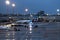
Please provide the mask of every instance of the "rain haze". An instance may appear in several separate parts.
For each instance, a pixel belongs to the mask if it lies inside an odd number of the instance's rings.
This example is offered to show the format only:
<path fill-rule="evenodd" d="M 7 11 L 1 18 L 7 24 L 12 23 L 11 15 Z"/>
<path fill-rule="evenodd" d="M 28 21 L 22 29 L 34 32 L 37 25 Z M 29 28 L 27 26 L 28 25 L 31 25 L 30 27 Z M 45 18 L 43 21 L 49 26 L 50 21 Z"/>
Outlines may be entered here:
<path fill-rule="evenodd" d="M 56 14 L 58 12 L 55 10 L 60 9 L 60 0 L 10 0 L 10 5 L 8 6 L 9 10 L 8 9 L 9 13 L 12 13 L 12 8 L 11 4 L 14 3 L 16 4 L 15 9 L 15 13 L 17 13 L 17 12 L 22 14 L 22 13 L 26 12 L 24 10 L 27 8 L 30 10 L 27 12 L 36 13 L 41 10 L 45 11 L 47 13 L 52 14 Z M 6 13 L 6 7 L 5 0 L 0 0 L 0 13 Z"/>

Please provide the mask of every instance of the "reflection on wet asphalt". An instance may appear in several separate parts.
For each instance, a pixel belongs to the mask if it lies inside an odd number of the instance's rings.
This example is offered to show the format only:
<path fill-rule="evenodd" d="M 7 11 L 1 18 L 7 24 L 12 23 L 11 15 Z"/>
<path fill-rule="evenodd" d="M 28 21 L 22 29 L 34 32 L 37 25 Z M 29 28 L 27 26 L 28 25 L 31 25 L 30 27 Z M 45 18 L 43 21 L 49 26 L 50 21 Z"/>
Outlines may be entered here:
<path fill-rule="evenodd" d="M 20 27 L 21 31 L 0 31 L 0 40 L 60 40 L 60 23 L 49 23 L 47 24 L 43 25 L 45 24 L 41 25 L 38 26 L 40 27 L 34 28 L 31 30 L 28 29 L 30 28 Z"/>

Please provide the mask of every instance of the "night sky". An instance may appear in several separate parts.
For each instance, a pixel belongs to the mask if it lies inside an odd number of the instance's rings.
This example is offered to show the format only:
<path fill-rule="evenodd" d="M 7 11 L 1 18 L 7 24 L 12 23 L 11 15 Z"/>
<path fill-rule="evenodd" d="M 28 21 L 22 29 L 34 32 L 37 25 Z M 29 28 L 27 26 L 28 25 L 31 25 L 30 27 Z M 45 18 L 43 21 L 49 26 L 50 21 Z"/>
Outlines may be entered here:
<path fill-rule="evenodd" d="M 54 14 L 56 14 L 58 12 L 55 10 L 60 9 L 60 0 L 10 0 L 10 4 L 11 3 L 8 7 L 9 10 L 7 11 L 10 13 L 12 13 L 12 8 L 11 4 L 14 3 L 16 4 L 15 10 L 14 10 L 16 14 L 17 12 L 22 14 L 25 13 L 24 9 L 27 8 L 30 10 L 28 12 L 32 13 L 36 13 L 41 10 L 45 11 L 45 13 Z M 0 0 L 0 13 L 6 13 L 6 9 L 7 7 L 5 3 L 5 0 Z"/>

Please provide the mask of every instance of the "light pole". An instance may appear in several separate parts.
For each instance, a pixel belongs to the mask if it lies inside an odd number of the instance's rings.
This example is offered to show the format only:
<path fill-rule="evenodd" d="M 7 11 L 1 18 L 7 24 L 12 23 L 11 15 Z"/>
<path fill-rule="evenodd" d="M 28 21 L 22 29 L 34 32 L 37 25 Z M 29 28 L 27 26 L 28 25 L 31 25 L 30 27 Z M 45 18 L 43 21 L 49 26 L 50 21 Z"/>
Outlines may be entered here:
<path fill-rule="evenodd" d="M 60 11 L 58 8 L 57 10 L 57 14 L 60 15 L 59 11 Z"/>
<path fill-rule="evenodd" d="M 27 7 L 25 10 L 26 14 L 28 11 Z"/>
<path fill-rule="evenodd" d="M 25 11 L 28 12 L 28 9 L 26 7 Z"/>
<path fill-rule="evenodd" d="M 29 13 L 28 12 L 28 8 L 27 8 L 23 11 L 25 11 L 24 18 L 25 16 L 25 14 Z"/>
<path fill-rule="evenodd" d="M 6 12 L 8 16 L 8 5 L 11 3 L 9 2 L 11 1 L 7 0 L 5 2 L 7 6 L 6 9 L 7 7 L 7 12 Z"/>
<path fill-rule="evenodd" d="M 13 2 L 12 6 L 13 10 L 12 8 L 13 11 L 13 15 L 14 13 L 14 7 L 16 6 Z"/>

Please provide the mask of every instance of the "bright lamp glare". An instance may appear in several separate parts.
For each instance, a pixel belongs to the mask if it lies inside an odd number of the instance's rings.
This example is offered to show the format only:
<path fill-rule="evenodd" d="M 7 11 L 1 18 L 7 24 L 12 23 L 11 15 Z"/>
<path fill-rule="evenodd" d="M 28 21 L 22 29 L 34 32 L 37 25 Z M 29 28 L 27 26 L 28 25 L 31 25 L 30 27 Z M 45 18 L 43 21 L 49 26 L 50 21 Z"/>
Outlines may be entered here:
<path fill-rule="evenodd" d="M 58 13 L 60 10 L 58 9 L 57 10 Z"/>
<path fill-rule="evenodd" d="M 29 9 L 25 9 L 26 13 L 28 10 Z"/>
<path fill-rule="evenodd" d="M 8 5 L 11 3 L 7 0 L 6 3 Z"/>
<path fill-rule="evenodd" d="M 12 7 L 15 7 L 15 4 L 12 4 Z"/>

